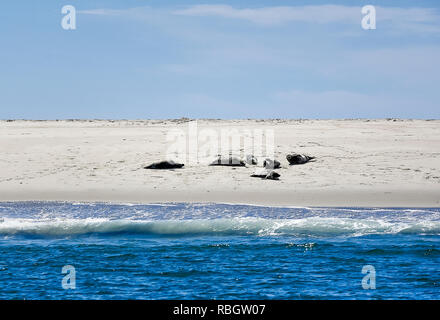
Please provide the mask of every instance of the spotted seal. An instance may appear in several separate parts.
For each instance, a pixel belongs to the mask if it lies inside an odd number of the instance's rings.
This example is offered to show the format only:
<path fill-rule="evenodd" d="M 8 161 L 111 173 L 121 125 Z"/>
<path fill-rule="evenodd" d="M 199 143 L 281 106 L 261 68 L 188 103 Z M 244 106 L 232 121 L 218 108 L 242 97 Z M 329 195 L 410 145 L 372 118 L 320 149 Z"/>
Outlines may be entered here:
<path fill-rule="evenodd" d="M 263 167 L 269 169 L 277 169 L 281 167 L 281 163 L 279 161 L 272 159 L 266 158 L 263 163 Z"/>
<path fill-rule="evenodd" d="M 246 163 L 237 157 L 231 156 L 226 157 L 219 155 L 211 164 L 210 162 L 210 166 L 244 166 L 247 164 Z"/>
<path fill-rule="evenodd" d="M 252 165 L 257 165 L 258 163 L 258 159 L 253 155 L 248 155 L 247 154 L 246 159 L 247 164 Z"/>

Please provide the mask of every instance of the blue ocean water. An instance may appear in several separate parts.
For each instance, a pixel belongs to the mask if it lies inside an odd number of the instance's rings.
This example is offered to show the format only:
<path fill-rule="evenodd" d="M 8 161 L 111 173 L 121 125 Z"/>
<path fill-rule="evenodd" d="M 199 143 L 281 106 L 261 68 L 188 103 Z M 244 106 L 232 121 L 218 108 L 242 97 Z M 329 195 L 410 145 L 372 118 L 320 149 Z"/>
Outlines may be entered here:
<path fill-rule="evenodd" d="M 152 205 L 25 202 L 0 203 L 0 299 L 440 299 L 440 209 L 312 208 L 288 208 L 219 204 L 160 204 Z M 63 275 L 62 268 L 67 265 L 74 266 L 75 280 L 71 270 Z M 63 289 L 65 276 L 70 276 L 68 283 L 76 288 Z M 369 272 L 361 273 L 365 265 Z M 365 283 L 371 286 L 365 290 Z"/>

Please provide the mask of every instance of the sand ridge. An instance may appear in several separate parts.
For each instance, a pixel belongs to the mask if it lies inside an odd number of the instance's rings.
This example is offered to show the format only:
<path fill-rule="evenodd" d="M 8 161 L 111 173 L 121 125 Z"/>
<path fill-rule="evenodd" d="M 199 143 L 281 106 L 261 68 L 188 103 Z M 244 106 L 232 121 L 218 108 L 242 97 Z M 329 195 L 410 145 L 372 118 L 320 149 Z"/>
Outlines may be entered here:
<path fill-rule="evenodd" d="M 282 164 L 280 181 L 267 181 L 249 177 L 255 168 L 251 166 L 242 168 L 214 167 L 187 163 L 184 169 L 172 170 L 146 170 L 141 167 L 152 162 L 164 159 L 168 145 L 166 140 L 167 132 L 176 128 L 187 130 L 189 119 L 171 120 L 120 120 L 0 121 L 0 201 L 27 200 L 109 201 L 120 202 L 215 202 L 302 206 L 399 206 L 440 207 L 440 120 L 281 120 L 197 120 L 199 130 L 206 128 L 217 130 L 224 128 L 273 129 L 275 140 L 275 156 Z M 297 166 L 289 166 L 284 156 L 291 151 L 317 156 L 315 162 Z"/>

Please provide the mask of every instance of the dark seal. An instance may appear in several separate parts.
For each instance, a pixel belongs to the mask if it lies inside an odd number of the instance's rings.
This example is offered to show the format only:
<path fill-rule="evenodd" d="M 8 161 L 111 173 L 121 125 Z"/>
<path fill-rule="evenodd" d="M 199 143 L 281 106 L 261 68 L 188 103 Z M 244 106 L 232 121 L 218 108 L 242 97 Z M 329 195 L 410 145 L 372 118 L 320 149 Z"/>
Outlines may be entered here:
<path fill-rule="evenodd" d="M 315 157 L 299 154 L 293 153 L 287 155 L 286 158 L 290 165 L 293 165 L 304 164 L 310 161 L 315 159 Z"/>
<path fill-rule="evenodd" d="M 152 164 L 145 167 L 143 168 L 146 169 L 170 169 L 181 168 L 185 165 L 183 164 L 173 162 L 175 161 L 169 160 L 171 161 L 163 161 L 152 163 Z"/>

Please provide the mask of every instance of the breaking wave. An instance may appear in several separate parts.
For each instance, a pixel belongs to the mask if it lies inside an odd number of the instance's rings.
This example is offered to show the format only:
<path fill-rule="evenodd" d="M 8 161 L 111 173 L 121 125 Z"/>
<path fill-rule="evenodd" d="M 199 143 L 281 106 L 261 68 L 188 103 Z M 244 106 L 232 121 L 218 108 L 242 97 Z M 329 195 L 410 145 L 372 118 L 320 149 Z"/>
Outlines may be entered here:
<path fill-rule="evenodd" d="M 440 235 L 440 221 L 435 221 L 391 222 L 378 219 L 364 219 L 325 217 L 309 217 L 301 219 L 274 219 L 252 218 L 212 219 L 182 220 L 130 220 L 120 219 L 112 220 L 101 218 L 38 220 L 33 219 L 5 218 L 0 221 L 0 235 L 6 236 L 15 235 L 58 236 L 66 236 L 92 234 L 108 234 L 108 235 L 125 233 L 163 236 L 198 235 L 219 235 L 290 236 L 358 236 L 374 234 L 425 234 Z"/>

